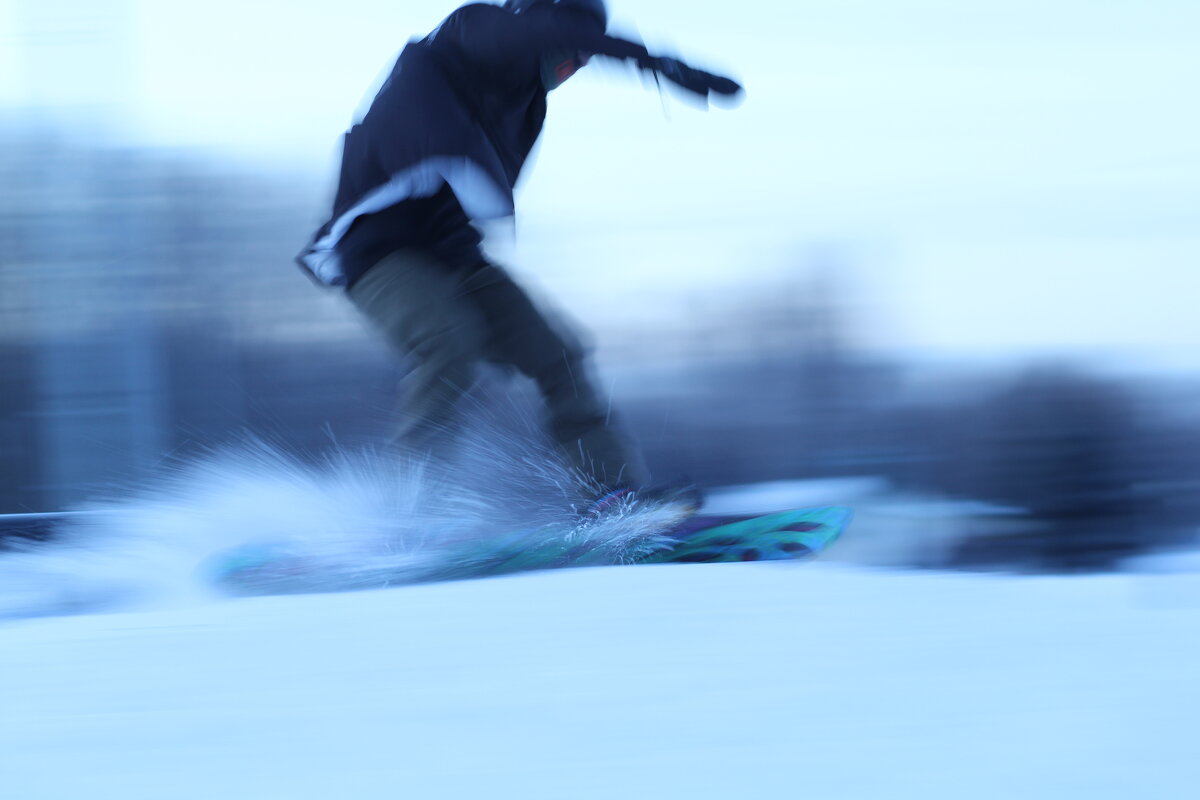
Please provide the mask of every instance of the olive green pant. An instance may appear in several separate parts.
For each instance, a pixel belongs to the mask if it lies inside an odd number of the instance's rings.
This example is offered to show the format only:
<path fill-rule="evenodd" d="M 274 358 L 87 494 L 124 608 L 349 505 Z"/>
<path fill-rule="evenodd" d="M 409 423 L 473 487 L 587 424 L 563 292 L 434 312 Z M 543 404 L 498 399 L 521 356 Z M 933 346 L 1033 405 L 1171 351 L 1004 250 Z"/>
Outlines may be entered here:
<path fill-rule="evenodd" d="M 545 406 L 547 430 L 571 466 L 602 487 L 642 484 L 647 476 L 638 452 L 611 422 L 609 405 L 587 373 L 583 349 L 574 336 L 551 325 L 526 294 L 501 268 L 488 264 L 470 271 L 455 271 L 421 249 L 398 250 L 368 270 L 348 291 L 349 299 L 410 363 L 403 383 L 397 444 L 419 450 L 436 451 L 436 442 L 453 434 L 459 403 L 475 382 L 479 365 L 486 362 L 514 368 L 535 382 Z"/>

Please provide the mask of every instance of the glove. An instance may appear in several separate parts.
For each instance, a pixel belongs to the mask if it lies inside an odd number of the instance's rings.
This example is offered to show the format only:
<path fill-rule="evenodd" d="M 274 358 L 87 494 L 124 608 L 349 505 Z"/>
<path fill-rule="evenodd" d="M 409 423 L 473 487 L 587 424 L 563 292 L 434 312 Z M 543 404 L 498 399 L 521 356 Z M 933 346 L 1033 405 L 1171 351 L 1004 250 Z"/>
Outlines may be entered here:
<path fill-rule="evenodd" d="M 693 68 L 674 58 L 668 57 L 657 57 L 650 62 L 649 67 L 652 71 L 685 89 L 706 98 L 711 91 L 721 95 L 734 95 L 741 91 L 742 87 L 731 79 Z"/>

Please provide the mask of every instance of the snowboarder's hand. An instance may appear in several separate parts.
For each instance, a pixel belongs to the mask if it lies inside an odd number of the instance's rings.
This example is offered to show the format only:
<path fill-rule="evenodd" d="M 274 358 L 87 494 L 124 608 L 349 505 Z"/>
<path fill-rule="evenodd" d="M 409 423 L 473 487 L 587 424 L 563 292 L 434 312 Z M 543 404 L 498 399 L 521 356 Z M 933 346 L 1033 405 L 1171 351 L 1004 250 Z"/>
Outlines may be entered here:
<path fill-rule="evenodd" d="M 712 93 L 728 96 L 737 94 L 743 89 L 738 83 L 729 78 L 717 75 L 693 68 L 674 58 L 668 57 L 660 57 L 653 60 L 651 68 L 654 72 L 685 89 L 706 98 Z"/>

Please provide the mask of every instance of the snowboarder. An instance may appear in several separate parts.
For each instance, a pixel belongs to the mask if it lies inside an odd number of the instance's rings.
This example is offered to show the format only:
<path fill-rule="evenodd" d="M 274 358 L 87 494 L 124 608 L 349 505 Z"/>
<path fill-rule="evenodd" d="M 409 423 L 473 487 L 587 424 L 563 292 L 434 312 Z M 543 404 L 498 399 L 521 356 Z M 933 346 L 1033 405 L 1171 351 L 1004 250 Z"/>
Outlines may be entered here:
<path fill-rule="evenodd" d="M 710 93 L 733 95 L 741 90 L 734 81 L 689 67 L 677 59 L 651 55 L 643 45 L 608 35 L 605 0 L 508 0 L 502 6 L 473 2 L 454 11 L 430 35 L 407 44 L 364 117 L 345 134 L 339 182 L 330 219 L 318 230 L 297 260 L 322 283 L 345 288 L 351 301 L 409 361 L 411 369 L 404 382 L 398 444 L 430 452 L 453 425 L 456 408 L 483 361 L 513 367 L 535 381 L 545 406 L 549 432 L 570 464 L 594 483 L 602 498 L 644 487 L 647 477 L 636 447 L 611 423 L 608 403 L 587 373 L 585 354 L 573 334 L 553 325 L 503 269 L 484 258 L 473 222 L 513 215 L 513 188 L 544 123 L 548 95 L 594 56 L 627 60 L 706 99 Z"/>

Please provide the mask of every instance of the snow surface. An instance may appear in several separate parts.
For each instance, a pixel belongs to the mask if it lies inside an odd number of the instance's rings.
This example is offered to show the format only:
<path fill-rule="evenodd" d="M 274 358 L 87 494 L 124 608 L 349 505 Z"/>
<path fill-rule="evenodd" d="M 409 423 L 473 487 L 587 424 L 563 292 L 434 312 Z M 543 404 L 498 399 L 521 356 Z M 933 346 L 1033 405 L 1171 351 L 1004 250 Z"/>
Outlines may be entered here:
<path fill-rule="evenodd" d="M 78 798 L 762 798 L 1177 798 L 1196 793 L 1200 594 L 1180 589 L 1200 578 L 1187 560 L 1148 563 L 1141 573 L 1077 577 L 1024 577 L 888 570 L 838 561 L 881 515 L 860 517 L 826 559 L 817 562 L 603 567 L 357 592 L 232 599 L 203 592 L 187 568 L 216 543 L 197 541 L 203 529 L 223 546 L 246 537 L 232 522 L 250 515 L 255 529 L 274 522 L 304 538 L 303 520 L 321 520 L 353 498 L 366 524 L 395 512 L 373 488 L 385 473 L 348 462 L 319 474 L 258 459 L 247 472 L 195 469 L 173 489 L 113 511 L 132 523 L 122 547 L 112 538 L 0 558 L 0 600 L 76 579 L 93 594 L 63 611 L 134 586 L 120 612 L 0 619 L 0 796 L 7 800 Z M 714 506 L 786 501 L 787 483 L 714 493 Z M 814 487 L 848 497 L 870 484 L 830 483 Z M 367 552 L 357 539 L 340 552 Z"/>
<path fill-rule="evenodd" d="M 1186 797 L 1194 791 L 1200 608 L 1143 604 L 1135 577 L 1023 578 L 873 571 L 816 563 L 601 568 L 356 593 L 229 600 L 181 609 L 15 621 L 0 628 L 0 769 L 7 798 L 415 797 L 420 798 L 792 798 L 1073 798 Z"/>

